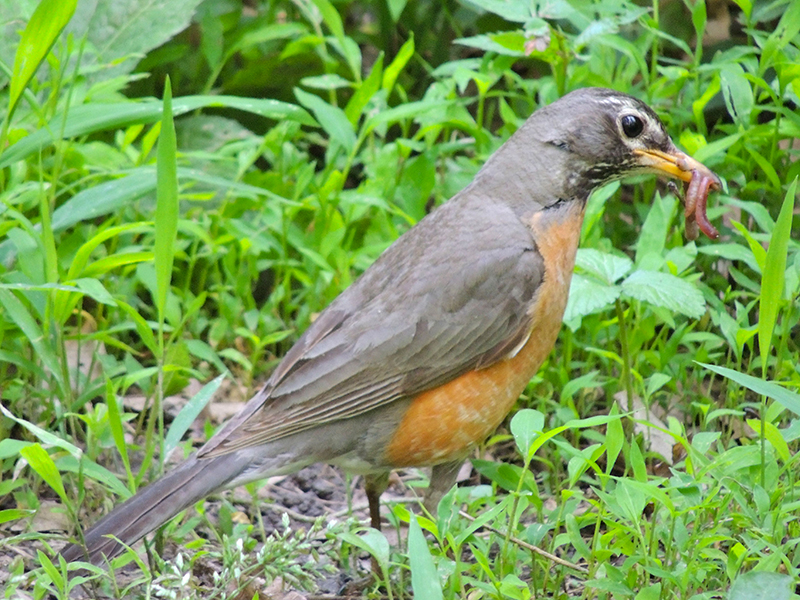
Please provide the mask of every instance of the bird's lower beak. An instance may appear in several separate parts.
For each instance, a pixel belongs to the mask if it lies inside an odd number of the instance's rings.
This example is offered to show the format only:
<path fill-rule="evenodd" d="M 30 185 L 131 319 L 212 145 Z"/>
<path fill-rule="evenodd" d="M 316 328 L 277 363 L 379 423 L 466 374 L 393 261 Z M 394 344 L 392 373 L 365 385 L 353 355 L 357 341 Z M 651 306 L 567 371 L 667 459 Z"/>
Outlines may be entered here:
<path fill-rule="evenodd" d="M 722 187 L 719 177 L 704 165 L 698 161 L 673 147 L 670 151 L 666 152 L 654 149 L 634 150 L 634 154 L 638 157 L 639 163 L 644 167 L 651 169 L 656 173 L 679 179 L 686 182 L 691 182 L 694 173 L 711 179 L 711 189 L 718 190 Z"/>

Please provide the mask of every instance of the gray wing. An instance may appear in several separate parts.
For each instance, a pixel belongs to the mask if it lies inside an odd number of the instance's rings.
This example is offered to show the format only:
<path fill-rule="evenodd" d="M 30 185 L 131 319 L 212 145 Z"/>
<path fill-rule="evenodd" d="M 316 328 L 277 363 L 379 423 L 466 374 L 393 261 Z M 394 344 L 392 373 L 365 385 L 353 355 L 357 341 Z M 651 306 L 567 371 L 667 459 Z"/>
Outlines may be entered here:
<path fill-rule="evenodd" d="M 318 318 L 290 350 L 260 393 L 200 451 L 199 456 L 212 456 L 268 442 L 330 422 L 349 418 L 441 385 L 469 371 L 489 365 L 506 356 L 528 335 L 531 324 L 528 310 L 544 275 L 544 264 L 529 230 L 511 211 L 499 204 L 457 205 L 455 199 L 430 215 L 391 246 L 353 285 L 342 293 Z"/>

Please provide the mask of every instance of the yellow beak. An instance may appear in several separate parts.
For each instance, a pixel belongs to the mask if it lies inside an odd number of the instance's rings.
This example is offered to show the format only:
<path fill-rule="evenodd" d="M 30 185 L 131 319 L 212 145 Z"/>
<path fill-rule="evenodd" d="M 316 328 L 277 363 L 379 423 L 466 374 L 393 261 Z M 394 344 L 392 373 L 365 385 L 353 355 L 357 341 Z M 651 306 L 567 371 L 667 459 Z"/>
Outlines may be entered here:
<path fill-rule="evenodd" d="M 711 188 L 717 190 L 721 189 L 721 182 L 718 176 L 697 160 L 674 148 L 671 152 L 665 152 L 654 149 L 637 150 L 633 151 L 642 166 L 650 169 L 656 173 L 679 179 L 686 182 L 690 182 L 694 171 L 706 176 L 713 180 Z"/>

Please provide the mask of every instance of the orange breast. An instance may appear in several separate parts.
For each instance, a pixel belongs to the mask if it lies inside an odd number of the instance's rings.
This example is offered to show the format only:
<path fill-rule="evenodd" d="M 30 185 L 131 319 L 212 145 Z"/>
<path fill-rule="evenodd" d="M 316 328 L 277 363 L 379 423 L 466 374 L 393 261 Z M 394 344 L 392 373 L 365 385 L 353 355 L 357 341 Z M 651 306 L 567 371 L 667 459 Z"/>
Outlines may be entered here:
<path fill-rule="evenodd" d="M 577 207 L 569 213 L 554 217 L 544 213 L 537 213 L 529 224 L 545 263 L 545 277 L 530 305 L 529 314 L 533 317 L 529 339 L 517 353 L 487 367 L 467 373 L 437 388 L 424 392 L 414 399 L 386 449 L 385 460 L 394 467 L 431 465 L 461 458 L 498 427 L 551 350 L 559 332 L 567 298 L 583 216 L 582 208 Z"/>

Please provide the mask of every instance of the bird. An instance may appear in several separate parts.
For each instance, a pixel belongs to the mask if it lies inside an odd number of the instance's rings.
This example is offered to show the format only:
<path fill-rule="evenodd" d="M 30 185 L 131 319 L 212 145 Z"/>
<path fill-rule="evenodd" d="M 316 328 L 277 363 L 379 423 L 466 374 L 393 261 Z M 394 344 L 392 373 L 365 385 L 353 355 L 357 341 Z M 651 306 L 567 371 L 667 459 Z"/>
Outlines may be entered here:
<path fill-rule="evenodd" d="M 645 172 L 689 182 L 695 177 L 710 178 L 718 190 L 720 180 L 707 167 L 677 149 L 655 112 L 638 98 L 606 88 L 581 88 L 535 111 L 491 157 L 462 191 L 432 211 L 389 246 L 364 273 L 324 309 L 282 359 L 260 391 L 196 453 L 111 511 L 84 534 L 84 543 L 71 543 L 60 553 L 67 561 L 84 560 L 100 565 L 212 492 L 273 476 L 293 473 L 317 461 L 337 465 L 354 474 L 364 474 L 372 527 L 380 527 L 379 499 L 393 469 L 415 466 L 433 467 L 424 503 L 430 510 L 454 484 L 460 467 L 474 449 L 500 425 L 555 345 L 567 301 L 586 204 L 591 192 L 606 183 Z"/>

